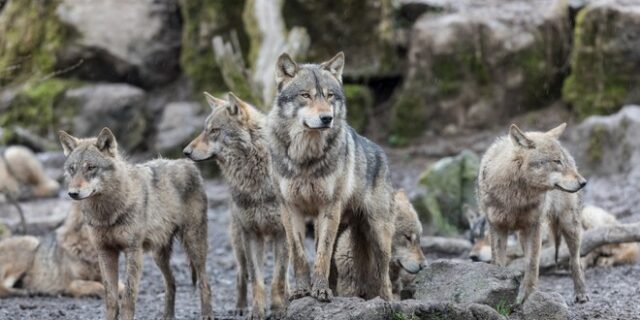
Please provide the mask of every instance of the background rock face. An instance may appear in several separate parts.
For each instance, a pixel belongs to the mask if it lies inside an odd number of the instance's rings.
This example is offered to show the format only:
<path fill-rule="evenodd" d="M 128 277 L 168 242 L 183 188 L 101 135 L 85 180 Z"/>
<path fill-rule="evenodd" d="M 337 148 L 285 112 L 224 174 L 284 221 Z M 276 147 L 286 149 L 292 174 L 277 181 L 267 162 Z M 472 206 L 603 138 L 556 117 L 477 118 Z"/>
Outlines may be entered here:
<path fill-rule="evenodd" d="M 72 110 L 73 118 L 71 123 L 61 124 L 63 128 L 68 128 L 75 136 L 82 137 L 96 136 L 101 128 L 108 127 L 117 133 L 118 144 L 126 150 L 131 150 L 140 145 L 143 141 L 147 123 L 145 112 L 145 94 L 143 90 L 126 84 L 96 84 L 68 90 L 65 94 L 61 104 L 67 106 Z"/>
<path fill-rule="evenodd" d="M 607 114 L 617 111 L 623 104 L 640 103 L 640 91 L 638 87 L 640 83 L 640 4 L 636 1 L 593 1 L 577 14 L 576 21 L 573 50 L 571 56 L 571 75 L 566 79 L 563 90 L 563 98 L 573 104 L 577 113 L 582 117 L 594 114 Z"/>
<path fill-rule="evenodd" d="M 146 0 L 138 1 L 116 0 L 95 1 L 87 0 L 62 0 L 56 11 L 58 18 L 74 30 L 75 36 L 67 43 L 59 56 L 61 66 L 71 66 L 81 63 L 73 72 L 82 79 L 104 81 L 123 81 L 146 87 L 150 87 L 165 84 L 175 79 L 179 72 L 179 58 L 181 34 L 181 24 L 178 5 L 175 0 Z"/>
<path fill-rule="evenodd" d="M 155 144 L 153 149 L 162 154 L 170 153 L 174 155 L 180 156 L 184 147 L 199 134 L 203 127 L 206 115 L 201 112 L 201 106 L 196 103 L 177 102 L 169 104 L 165 107 L 158 126 L 158 133 Z"/>
<path fill-rule="evenodd" d="M 411 32 L 408 57 L 408 67 L 403 87 L 396 95 L 394 107 L 395 118 L 392 126 L 394 134 L 402 136 L 416 136 L 426 127 L 441 131 L 448 123 L 460 127 L 482 127 L 499 123 L 507 117 L 538 107 L 559 96 L 558 84 L 561 83 L 571 35 L 566 9 L 557 1 L 538 2 L 506 2 L 495 5 L 488 5 L 471 10 L 440 14 L 425 14 L 416 22 Z"/>

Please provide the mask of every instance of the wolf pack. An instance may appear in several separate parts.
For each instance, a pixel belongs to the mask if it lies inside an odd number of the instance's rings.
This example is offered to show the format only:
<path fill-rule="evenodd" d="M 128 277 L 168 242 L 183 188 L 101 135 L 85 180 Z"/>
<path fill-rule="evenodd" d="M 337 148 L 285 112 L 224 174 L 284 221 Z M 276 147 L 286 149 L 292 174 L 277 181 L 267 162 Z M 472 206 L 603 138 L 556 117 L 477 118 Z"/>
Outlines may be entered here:
<path fill-rule="evenodd" d="M 65 155 L 64 171 L 68 195 L 74 200 L 72 210 L 53 240 L 28 236 L 14 237 L 0 242 L 0 297 L 50 291 L 77 296 L 103 296 L 107 319 L 134 319 L 144 252 L 150 253 L 164 277 L 164 319 L 175 318 L 176 281 L 170 266 L 174 238 L 179 240 L 187 257 L 193 285 L 199 289 L 202 319 L 214 319 L 206 265 L 208 248 L 207 201 L 203 179 L 194 162 L 215 160 L 230 190 L 230 235 L 237 265 L 235 315 L 255 319 L 284 317 L 289 301 L 308 296 L 326 303 L 336 296 L 355 296 L 366 298 L 398 299 L 400 292 L 427 264 L 421 245 L 422 225 L 405 191 L 393 188 L 387 156 L 381 147 L 356 132 L 346 121 L 348 103 L 341 84 L 345 58 L 343 52 L 322 63 L 300 64 L 284 52 L 276 62 L 277 95 L 268 115 L 230 92 L 223 98 L 204 93 L 211 110 L 202 130 L 182 151 L 188 159 L 157 159 L 142 163 L 131 163 L 124 156 L 112 131 L 105 127 L 95 138 L 75 137 L 61 130 L 58 135 Z M 574 282 L 576 303 L 588 301 L 580 249 L 584 215 L 579 191 L 588 183 L 578 172 L 575 161 L 558 140 L 567 125 L 562 124 L 546 132 L 524 132 L 512 124 L 507 135 L 496 140 L 482 157 L 477 180 L 477 196 L 480 212 L 472 229 L 475 243 L 472 258 L 504 266 L 508 264 L 508 239 L 515 232 L 526 263 L 516 302 L 521 305 L 537 288 L 541 247 L 547 232 L 557 247 L 563 238 L 570 252 L 569 268 Z M 269 300 L 265 286 L 265 252 L 270 246 L 274 261 Z M 305 244 L 308 223 L 313 225 L 315 257 L 310 264 Z M 36 192 L 46 192 L 48 184 L 38 182 Z M 289 285 L 289 265 L 293 270 L 293 285 Z M 121 252 L 124 257 L 124 268 L 118 269 Z M 607 212 L 591 220 L 607 220 Z M 632 255 L 621 249 L 622 260 Z M 119 272 L 126 273 L 121 283 Z"/>

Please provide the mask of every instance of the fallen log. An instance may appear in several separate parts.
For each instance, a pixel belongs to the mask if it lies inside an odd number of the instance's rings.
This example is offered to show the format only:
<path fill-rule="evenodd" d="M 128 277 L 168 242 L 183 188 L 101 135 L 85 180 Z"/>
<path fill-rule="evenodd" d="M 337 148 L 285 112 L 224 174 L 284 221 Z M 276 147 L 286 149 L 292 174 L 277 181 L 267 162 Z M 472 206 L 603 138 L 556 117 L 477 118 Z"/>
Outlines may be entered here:
<path fill-rule="evenodd" d="M 438 237 L 434 236 L 423 236 L 421 239 L 421 244 L 422 250 L 426 253 L 431 253 L 456 254 L 460 254 L 468 252 L 471 248 L 471 244 L 468 240 L 459 238 Z"/>
<path fill-rule="evenodd" d="M 588 230 L 583 233 L 581 248 L 581 257 L 584 257 L 592 251 L 604 245 L 632 242 L 636 242 L 640 241 L 640 222 L 637 223 L 623 224 L 611 227 L 604 227 Z M 540 256 L 540 268 L 543 269 L 554 267 L 556 265 L 555 256 L 555 249 L 552 247 L 542 249 Z M 567 246 L 562 246 L 559 252 L 557 264 L 562 264 L 568 262 L 569 258 L 569 252 Z M 514 269 L 524 270 L 525 262 L 525 258 L 519 258 L 512 261 L 507 267 Z"/>

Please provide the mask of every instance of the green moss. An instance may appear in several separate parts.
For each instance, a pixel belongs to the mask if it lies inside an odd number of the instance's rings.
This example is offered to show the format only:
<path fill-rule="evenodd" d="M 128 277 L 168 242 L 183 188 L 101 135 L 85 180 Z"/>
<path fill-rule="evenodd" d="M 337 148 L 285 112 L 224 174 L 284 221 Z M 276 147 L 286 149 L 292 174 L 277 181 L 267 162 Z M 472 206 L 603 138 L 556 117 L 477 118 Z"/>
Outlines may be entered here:
<path fill-rule="evenodd" d="M 73 31 L 58 20 L 55 14 L 55 10 L 58 4 L 58 0 L 25 0 L 23 1 L 8 1 L 0 17 L 0 56 L 0 85 L 6 85 L 10 83 L 17 83 L 35 79 L 41 79 L 53 73 L 56 65 L 56 54 L 68 38 L 73 35 Z"/>
<path fill-rule="evenodd" d="M 57 107 L 56 103 L 67 89 L 79 85 L 76 81 L 53 78 L 42 82 L 32 83 L 28 83 L 20 87 L 6 110 L 0 116 L 0 127 L 10 128 L 16 125 L 22 126 L 30 129 L 38 134 L 45 135 L 52 132 L 58 127 L 61 118 L 61 113 L 65 114 L 64 106 Z M 4 136 L 4 141 L 10 140 L 11 136 Z"/>
<path fill-rule="evenodd" d="M 373 93 L 369 87 L 361 85 L 348 85 L 343 86 L 345 96 L 347 101 L 347 114 L 348 124 L 361 133 L 365 130 L 369 122 L 369 117 L 371 116 L 374 100 Z"/>
<path fill-rule="evenodd" d="M 390 145 L 401 146 L 406 145 L 409 141 L 409 139 L 420 135 L 425 129 L 427 121 L 427 108 L 424 101 L 423 94 L 419 88 L 405 88 L 396 95 L 396 100 L 393 106 L 393 115 L 391 127 L 391 135 L 389 141 Z"/>
<path fill-rule="evenodd" d="M 607 131 L 605 125 L 595 125 L 590 135 L 587 150 L 588 159 L 591 165 L 598 165 L 602 161 L 604 149 L 604 144 L 606 144 L 609 139 L 607 139 Z"/>
<path fill-rule="evenodd" d="M 241 17 L 244 1 L 226 0 L 209 1 L 205 0 L 180 0 L 180 5 L 183 22 L 182 43 L 180 62 L 183 72 L 193 83 L 194 90 L 199 93 L 203 91 L 218 91 L 225 92 L 229 90 L 224 82 L 223 77 L 216 63 L 211 42 L 213 36 L 220 35 L 228 38 L 232 29 L 237 32 L 241 46 L 246 44 L 246 36 L 242 31 Z"/>
<path fill-rule="evenodd" d="M 494 309 L 500 314 L 506 317 L 507 317 L 512 313 L 512 309 L 510 305 L 507 301 L 503 299 L 496 305 Z"/>
<path fill-rule="evenodd" d="M 572 73 L 564 82 L 562 92 L 563 99 L 573 105 L 575 111 L 581 119 L 591 115 L 599 115 L 610 114 L 620 109 L 625 103 L 640 102 L 639 100 L 629 102 L 631 90 L 636 90 L 637 84 L 640 80 L 637 75 L 638 71 L 633 60 L 624 58 L 632 48 L 625 47 L 626 43 L 632 46 L 632 42 L 623 42 L 614 40 L 620 37 L 619 26 L 617 26 L 617 14 L 613 13 L 600 12 L 595 8 L 587 8 L 579 12 L 576 19 L 576 26 L 574 36 L 575 42 L 571 58 Z M 613 45 L 612 41 L 617 41 Z"/>

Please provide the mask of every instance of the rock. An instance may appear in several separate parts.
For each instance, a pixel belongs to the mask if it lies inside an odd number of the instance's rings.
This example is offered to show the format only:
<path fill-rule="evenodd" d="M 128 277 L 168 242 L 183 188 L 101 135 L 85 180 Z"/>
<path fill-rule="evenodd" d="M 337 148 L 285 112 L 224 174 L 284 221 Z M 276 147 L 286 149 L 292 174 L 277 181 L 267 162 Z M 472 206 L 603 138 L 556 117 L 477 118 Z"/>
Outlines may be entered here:
<path fill-rule="evenodd" d="M 374 77 L 397 76 L 402 72 L 402 63 L 395 46 L 393 12 L 393 2 L 388 0 L 343 0 L 327 2 L 322 1 L 291 0 L 284 3 L 285 26 L 302 26 L 307 29 L 312 44 L 307 55 L 307 60 L 318 62 L 328 60 L 340 51 L 344 51 L 346 59 L 344 77 L 358 77 L 369 78 Z"/>
<path fill-rule="evenodd" d="M 476 154 L 471 151 L 466 150 L 455 156 L 441 159 L 428 168 L 420 177 L 419 183 L 426 188 L 426 193 L 414 201 L 419 202 L 416 206 L 423 221 L 432 223 L 439 233 L 449 234 L 468 229 L 468 222 L 462 209 L 465 204 L 476 208 L 475 185 L 480 159 Z"/>
<path fill-rule="evenodd" d="M 175 79 L 179 73 L 179 61 L 181 33 L 181 20 L 178 6 L 175 0 L 134 1 L 122 0 L 106 0 L 97 2 L 89 0 L 62 0 L 56 10 L 57 18 L 74 30 L 75 35 L 66 43 L 58 56 L 58 66 L 74 68 L 68 72 L 80 78 L 95 81 L 108 81 L 112 82 L 123 81 L 147 88 L 165 84 Z"/>
<path fill-rule="evenodd" d="M 60 226 L 70 210 L 71 206 L 71 201 L 54 198 L 48 199 L 41 199 L 24 202 L 19 203 L 24 213 L 25 217 L 28 234 L 37 235 L 41 235 L 51 231 Z M 20 218 L 16 208 L 9 204 L 5 203 L 0 203 L 0 219 L 12 230 L 20 230 Z"/>
<path fill-rule="evenodd" d="M 116 135 L 119 146 L 129 151 L 143 143 L 147 124 L 145 112 L 145 92 L 139 88 L 125 84 L 95 84 L 84 86 L 66 91 L 60 105 L 71 108 L 73 119 L 68 119 L 64 113 L 57 116 L 61 119 L 67 119 L 69 123 L 61 123 L 61 127 L 66 129 L 75 136 L 82 137 L 96 136 L 102 127 L 109 127 Z"/>
<path fill-rule="evenodd" d="M 416 290 L 414 294 L 415 299 L 426 301 L 434 301 L 454 303 L 475 303 L 484 304 L 496 308 L 501 305 L 509 307 L 515 300 L 522 275 L 518 272 L 486 263 L 461 261 L 437 260 L 421 271 L 414 282 Z"/>
<path fill-rule="evenodd" d="M 202 130 L 206 116 L 202 111 L 203 109 L 201 105 L 197 103 L 187 102 L 175 102 L 169 104 L 165 107 L 157 128 L 157 134 L 154 149 L 161 154 L 182 155 L 182 149 Z"/>
<path fill-rule="evenodd" d="M 521 311 L 519 312 L 522 320 L 564 320 L 569 319 L 569 312 L 568 307 L 561 295 L 557 293 L 549 293 L 537 291 L 532 294 L 529 297 L 521 307 Z"/>
<path fill-rule="evenodd" d="M 577 14 L 573 50 L 571 56 L 571 75 L 565 80 L 563 88 L 563 98 L 573 105 L 575 111 L 582 117 L 597 114 L 609 114 L 618 110 L 625 104 L 640 103 L 640 90 L 637 85 L 640 81 L 640 65 L 638 58 L 640 54 L 640 4 L 636 1 L 614 0 L 610 1 L 595 1 L 589 4 Z"/>
<path fill-rule="evenodd" d="M 637 163 L 640 163 L 640 141 L 637 136 L 640 131 L 640 106 L 630 105 L 610 116 L 593 116 L 586 119 L 569 133 L 567 139 L 570 143 L 566 144 L 571 150 L 582 173 L 586 176 L 596 176 L 605 177 L 617 174 L 628 175 L 635 171 L 640 174 Z"/>
<path fill-rule="evenodd" d="M 64 178 L 64 162 L 67 160 L 62 151 L 51 151 L 49 152 L 45 152 L 37 153 L 36 157 L 43 167 L 46 175 L 51 178 L 57 181 L 62 181 Z"/>
<path fill-rule="evenodd" d="M 408 55 L 408 68 L 403 86 L 395 93 L 393 109 L 394 117 L 391 126 L 393 135 L 408 138 L 420 135 L 426 127 L 440 132 L 449 125 L 466 128 L 483 128 L 501 123 L 507 118 L 532 109 L 542 107 L 560 96 L 560 86 L 570 48 L 571 31 L 567 14 L 566 2 L 559 0 L 545 0 L 533 2 L 515 1 L 495 1 L 482 5 L 463 5 L 460 9 L 421 16 L 413 26 Z"/>
<path fill-rule="evenodd" d="M 219 68 L 215 60 L 211 40 L 216 35 L 222 36 L 228 41 L 233 33 L 244 49 L 248 49 L 248 38 L 241 25 L 242 17 L 245 1 L 241 0 L 179 0 L 183 23 L 182 34 L 182 47 L 180 53 L 180 65 L 184 73 L 193 84 L 195 92 L 210 91 L 223 92 L 227 90 Z"/>
<path fill-rule="evenodd" d="M 0 222 L 0 241 L 7 238 L 11 237 L 12 234 L 10 229 L 4 222 Z"/>
<path fill-rule="evenodd" d="M 366 301 L 360 298 L 353 297 L 349 298 L 336 297 L 329 303 L 322 303 L 310 297 L 306 297 L 291 302 L 286 311 L 285 319 L 341 320 L 354 319 L 380 320 L 393 319 L 410 319 L 421 320 L 434 319 L 467 320 L 477 319 L 496 320 L 505 318 L 489 307 L 476 304 L 456 304 L 444 302 L 437 302 L 410 300 L 388 302 L 378 298 Z"/>

